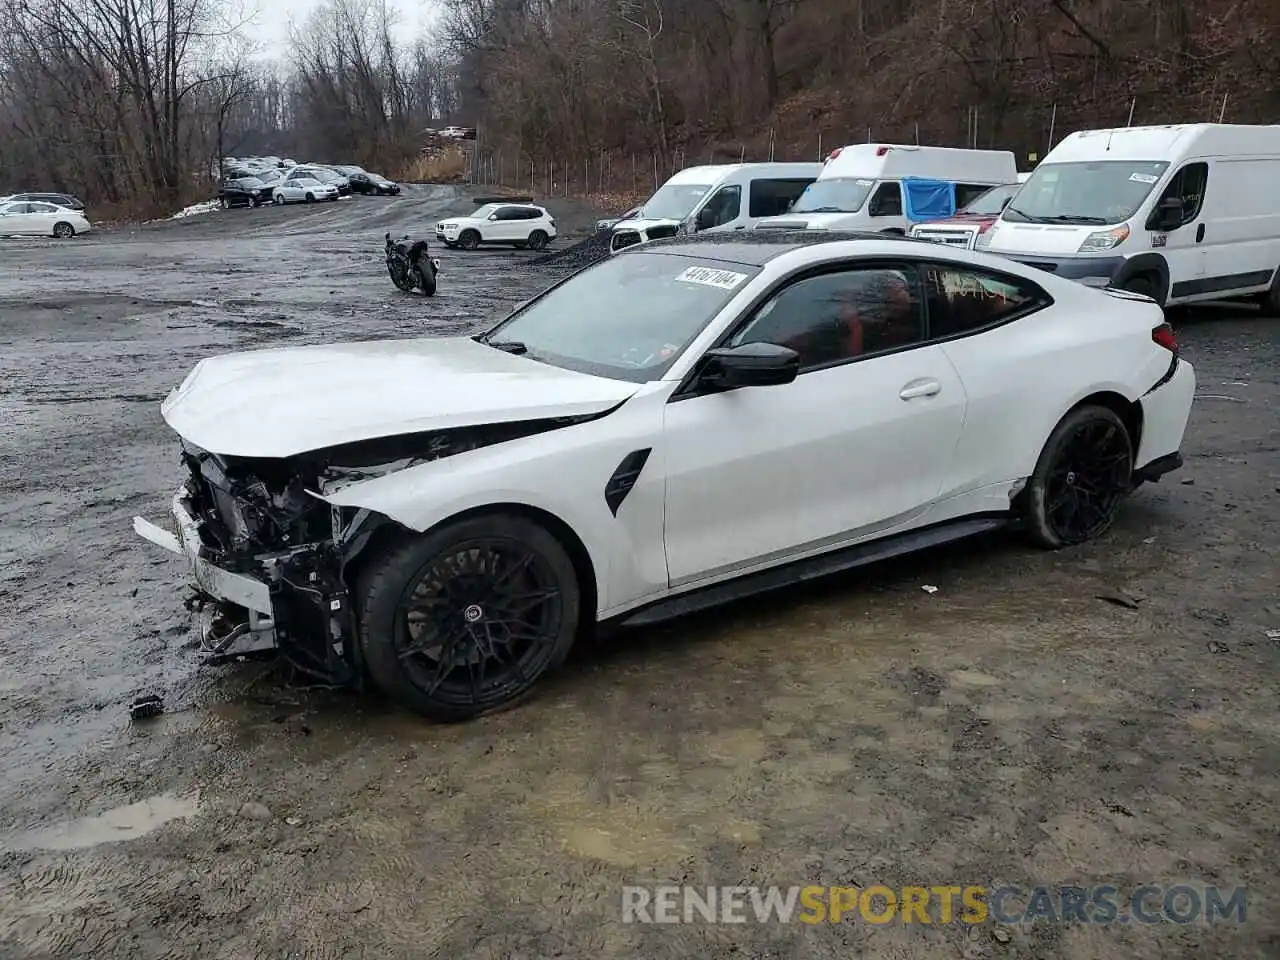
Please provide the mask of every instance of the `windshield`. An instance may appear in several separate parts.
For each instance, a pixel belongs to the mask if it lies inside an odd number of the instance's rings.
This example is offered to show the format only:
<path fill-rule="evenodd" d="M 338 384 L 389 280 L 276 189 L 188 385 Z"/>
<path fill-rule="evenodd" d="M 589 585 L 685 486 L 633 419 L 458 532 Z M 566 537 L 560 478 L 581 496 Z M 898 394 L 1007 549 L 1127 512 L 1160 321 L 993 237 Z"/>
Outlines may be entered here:
<path fill-rule="evenodd" d="M 498 204 L 488 204 L 478 208 L 470 214 L 466 215 L 467 218 L 474 219 L 486 219 L 498 209 Z"/>
<path fill-rule="evenodd" d="M 1133 216 L 1168 167 L 1168 162 L 1117 160 L 1043 164 L 1036 169 L 1004 212 L 1003 219 L 1013 222 L 1094 224 L 1109 225 L 1123 222 Z"/>
<path fill-rule="evenodd" d="M 980 216 L 999 216 L 1006 202 L 1016 194 L 1020 186 L 1019 184 L 1009 184 L 995 187 L 976 198 L 958 212 L 958 214 Z"/>
<path fill-rule="evenodd" d="M 856 213 L 862 206 L 876 181 L 865 178 L 829 178 L 816 180 L 806 188 L 790 209 L 789 213 Z"/>
<path fill-rule="evenodd" d="M 700 201 L 711 189 L 711 185 L 701 184 L 672 184 L 668 183 L 659 189 L 641 208 L 642 218 L 657 219 L 684 220 Z"/>
<path fill-rule="evenodd" d="M 299 178 L 295 178 L 291 181 L 297 186 L 306 187 L 314 187 L 322 185 L 320 182 L 309 177 L 301 177 Z"/>
<path fill-rule="evenodd" d="M 685 348 L 759 269 L 752 266 L 667 254 L 647 253 L 615 256 L 579 272 L 518 311 L 482 339 L 546 363 L 599 376 L 641 383 L 660 378 Z"/>

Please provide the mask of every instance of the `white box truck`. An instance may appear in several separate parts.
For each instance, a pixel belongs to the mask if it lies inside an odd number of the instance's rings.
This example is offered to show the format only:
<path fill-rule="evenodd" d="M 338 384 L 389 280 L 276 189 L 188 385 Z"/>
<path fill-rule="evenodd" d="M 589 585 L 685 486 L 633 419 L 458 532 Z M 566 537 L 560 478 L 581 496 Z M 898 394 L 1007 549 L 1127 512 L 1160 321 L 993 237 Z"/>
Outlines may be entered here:
<path fill-rule="evenodd" d="M 609 247 L 612 253 L 651 240 L 710 230 L 746 230 L 764 217 L 784 212 L 824 168 L 821 163 L 750 163 L 688 167 L 676 173 L 631 216 L 613 223 Z"/>
<path fill-rule="evenodd" d="M 859 144 L 836 149 L 828 156 L 816 181 L 801 195 L 785 215 L 761 220 L 755 229 L 813 229 L 884 232 L 905 235 L 913 224 L 950 216 L 991 187 L 1016 182 L 1018 172 L 1013 152 L 883 144 Z"/>
<path fill-rule="evenodd" d="M 1228 298 L 1248 298 L 1280 313 L 1280 126 L 1186 124 L 1082 131 L 1071 134 L 1049 152 L 987 234 L 987 250 L 1091 286 L 1108 286 L 1145 294 L 1164 306 Z"/>

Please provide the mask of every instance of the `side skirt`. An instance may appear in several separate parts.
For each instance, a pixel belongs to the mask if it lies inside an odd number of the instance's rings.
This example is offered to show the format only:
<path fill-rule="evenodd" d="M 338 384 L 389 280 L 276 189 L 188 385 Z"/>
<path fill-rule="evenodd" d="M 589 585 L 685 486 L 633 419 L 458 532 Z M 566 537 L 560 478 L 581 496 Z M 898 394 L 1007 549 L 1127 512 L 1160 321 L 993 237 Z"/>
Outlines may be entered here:
<path fill-rule="evenodd" d="M 1009 526 L 1015 518 L 1006 512 L 970 516 L 847 547 L 828 553 L 750 574 L 728 581 L 656 601 L 652 604 L 621 615 L 613 624 L 627 627 L 654 624 L 751 596 L 889 559 Z"/>

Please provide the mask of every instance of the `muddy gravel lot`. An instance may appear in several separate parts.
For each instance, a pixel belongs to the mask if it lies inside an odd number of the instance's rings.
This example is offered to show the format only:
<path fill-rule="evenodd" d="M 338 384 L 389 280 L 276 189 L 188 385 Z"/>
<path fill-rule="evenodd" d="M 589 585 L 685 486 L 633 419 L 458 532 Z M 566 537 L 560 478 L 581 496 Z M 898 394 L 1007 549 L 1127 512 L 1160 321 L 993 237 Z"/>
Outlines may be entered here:
<path fill-rule="evenodd" d="M 468 725 L 436 727 L 365 696 L 296 687 L 269 665 L 198 666 L 183 567 L 132 535 L 134 513 L 161 517 L 182 471 L 158 402 L 204 354 L 269 345 L 452 333 L 472 327 L 559 277 L 527 253 L 444 251 L 440 295 L 429 300 L 394 290 L 382 265 L 382 233 L 426 233 L 439 216 L 466 207 L 453 189 L 420 187 L 403 197 L 217 213 L 69 241 L 0 241 L 0 957 L 142 958 L 928 958 L 1280 957 L 1280 637 L 1280 431 L 1280 324 L 1247 310 L 1205 309 L 1177 318 L 1178 333 L 1200 379 L 1181 472 L 1137 493 L 1110 534 L 1086 548 L 1043 554 L 1008 536 L 976 541 L 653 629 L 633 631 L 581 651 L 527 706 Z M 869 924 L 855 914 L 840 923 L 624 925 L 624 884 L 713 885 L 1173 885 L 1247 886 L 1244 923 Z M 165 698 L 165 715 L 131 725 L 128 702 L 150 692 Z M 563 229 L 583 231 L 592 211 L 553 205 Z"/>

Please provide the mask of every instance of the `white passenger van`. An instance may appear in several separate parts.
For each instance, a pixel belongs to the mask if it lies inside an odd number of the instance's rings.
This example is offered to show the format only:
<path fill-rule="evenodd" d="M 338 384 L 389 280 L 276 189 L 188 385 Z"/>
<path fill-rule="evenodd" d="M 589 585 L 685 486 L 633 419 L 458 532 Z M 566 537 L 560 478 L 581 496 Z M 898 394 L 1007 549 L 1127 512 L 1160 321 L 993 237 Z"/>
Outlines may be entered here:
<path fill-rule="evenodd" d="M 989 251 L 1092 286 L 1109 286 L 1146 294 L 1164 306 L 1215 299 L 1248 297 L 1280 313 L 1280 126 L 1189 124 L 1075 132 L 1050 151 L 989 231 Z"/>
<path fill-rule="evenodd" d="M 859 144 L 836 149 L 829 155 L 817 180 L 802 194 L 786 215 L 761 220 L 756 229 L 812 229 L 874 231 L 906 235 L 912 224 L 947 217 L 993 186 L 1015 182 L 1018 174 L 1013 152 L 921 146 Z"/>
<path fill-rule="evenodd" d="M 611 253 L 655 239 L 709 230 L 741 230 L 753 226 L 760 218 L 784 212 L 824 168 L 820 162 L 805 163 L 752 163 L 690 167 L 677 172 L 651 197 L 644 203 L 635 217 L 621 220 L 613 225 L 610 246 Z"/>

